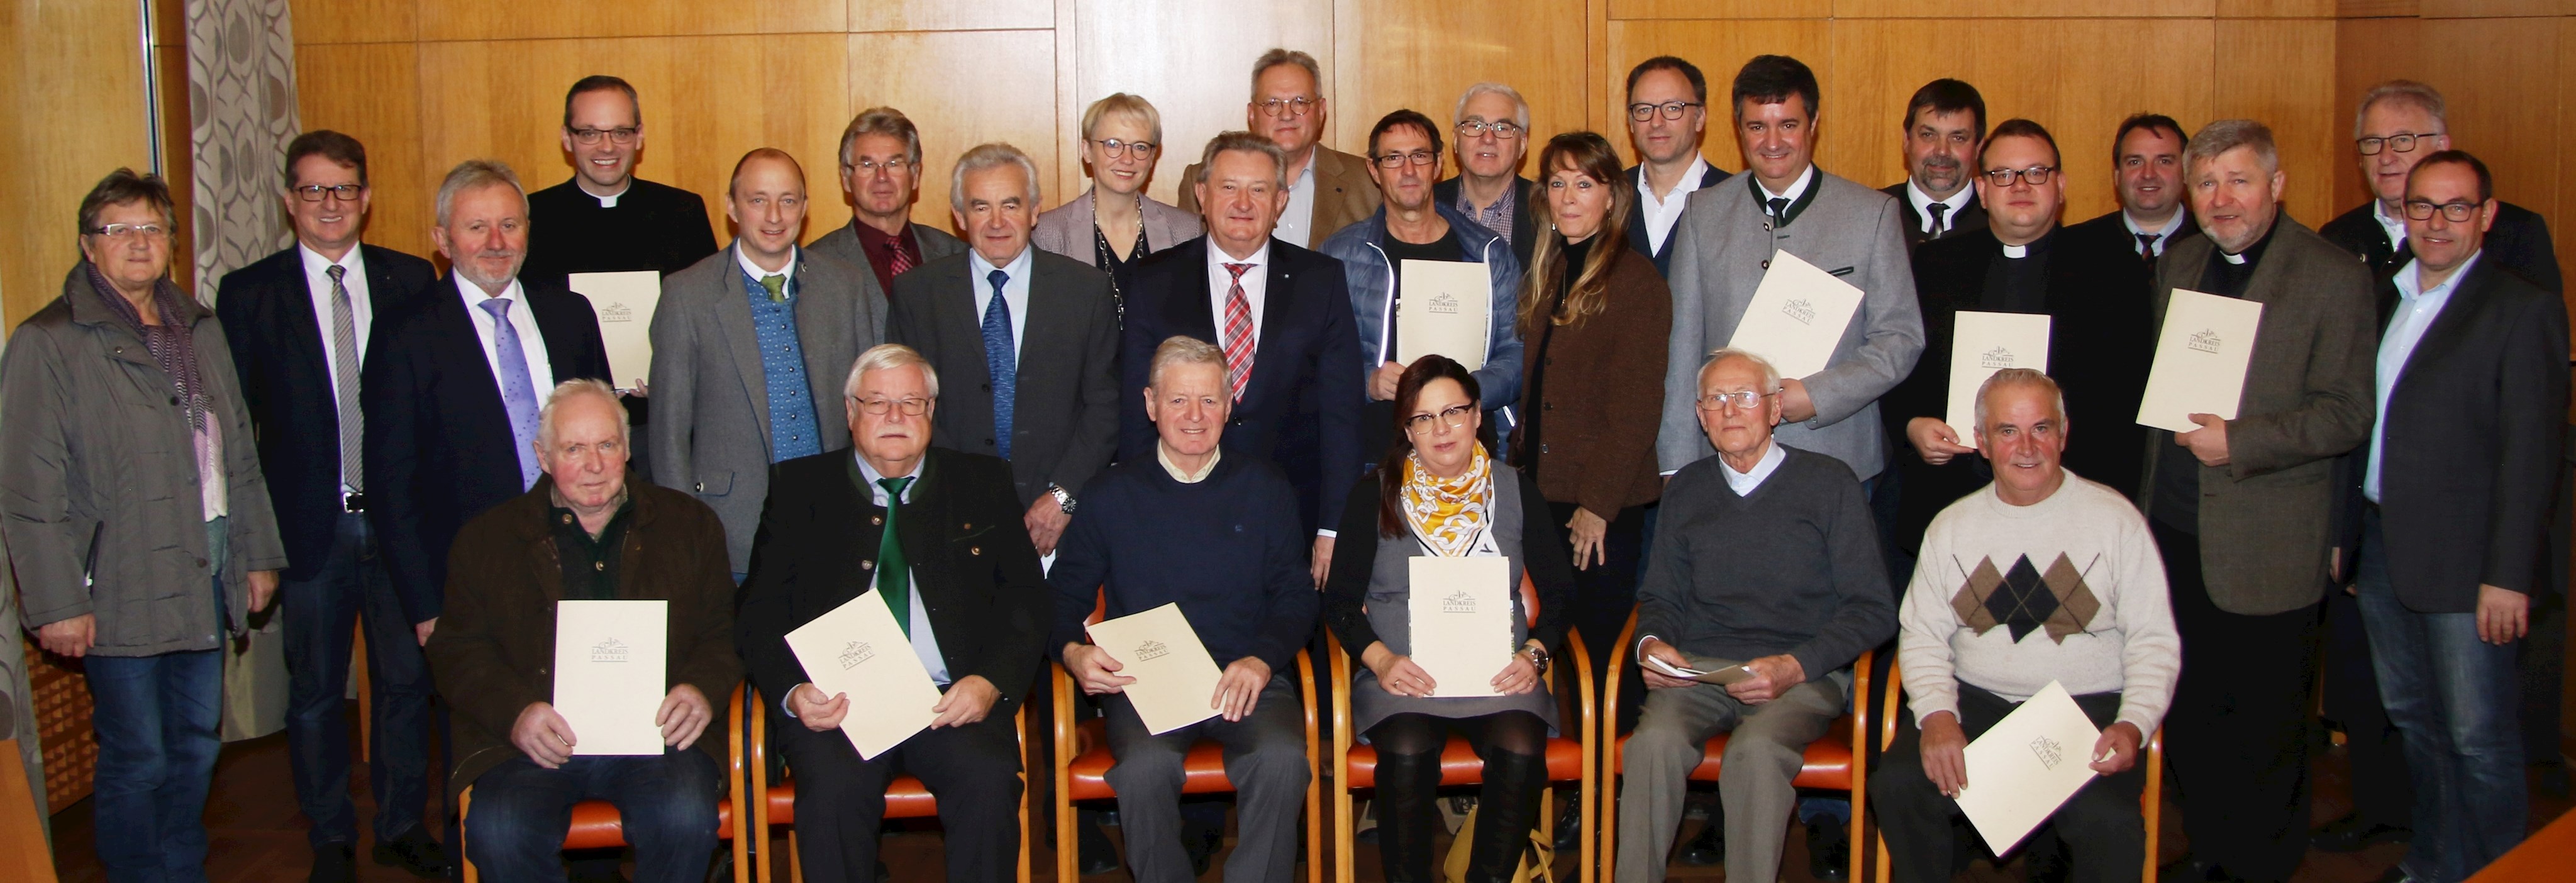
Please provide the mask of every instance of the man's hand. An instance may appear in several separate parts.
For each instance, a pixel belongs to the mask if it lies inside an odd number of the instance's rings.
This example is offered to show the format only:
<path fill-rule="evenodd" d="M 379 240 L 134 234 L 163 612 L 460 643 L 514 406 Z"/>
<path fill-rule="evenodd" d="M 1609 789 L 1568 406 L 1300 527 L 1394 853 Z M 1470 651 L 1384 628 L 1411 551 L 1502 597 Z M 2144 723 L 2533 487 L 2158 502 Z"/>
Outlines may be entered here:
<path fill-rule="evenodd" d="M 1062 507 L 1051 493 L 1042 493 L 1024 516 L 1024 525 L 1038 554 L 1042 557 L 1053 553 L 1069 521 L 1070 514 L 1063 511 Z"/>
<path fill-rule="evenodd" d="M 2099 775 L 2107 776 L 2128 770 L 2135 764 L 2143 738 L 2136 725 L 2126 722 L 2117 722 L 2103 730 L 2091 752 L 2089 767 Z"/>
<path fill-rule="evenodd" d="M 1606 520 L 1587 509 L 1579 507 L 1566 525 L 1572 544 L 1574 566 L 1579 570 L 1586 569 L 1592 564 L 1606 564 Z"/>
<path fill-rule="evenodd" d="M 1089 696 L 1123 692 L 1123 686 L 1136 682 L 1136 678 L 1115 674 L 1124 668 L 1107 651 L 1095 645 L 1068 643 L 1062 654 L 1068 672 Z"/>
<path fill-rule="evenodd" d="M 1334 548 L 1335 538 L 1326 536 L 1320 536 L 1315 539 L 1310 564 L 1311 575 L 1316 589 L 1321 591 L 1329 575 Z"/>
<path fill-rule="evenodd" d="M 40 645 L 48 652 L 69 658 L 83 658 L 95 642 L 95 614 L 82 614 L 38 627 L 37 632 Z"/>
<path fill-rule="evenodd" d="M 414 624 L 414 630 L 417 642 L 424 647 L 433 635 L 439 618 L 434 617 Z"/>
<path fill-rule="evenodd" d="M 1272 678 L 1269 666 L 1259 658 L 1247 656 L 1234 661 L 1224 669 L 1216 692 L 1210 703 L 1228 722 L 1241 721 L 1253 711 L 1261 692 Z"/>
<path fill-rule="evenodd" d="M 556 769 L 572 757 L 572 748 L 578 742 L 569 725 L 547 702 L 534 702 L 525 707 L 511 728 L 511 742 L 539 766 L 546 769 Z"/>
<path fill-rule="evenodd" d="M 1928 417 L 1916 417 L 1907 422 L 1906 437 L 1925 463 L 1932 465 L 1945 465 L 1955 457 L 1975 453 L 1975 448 L 1964 444 L 1952 428 L 1944 420 Z"/>
<path fill-rule="evenodd" d="M 265 610 L 273 599 L 279 584 L 279 573 L 274 570 L 251 571 L 247 575 L 249 594 L 249 611 L 255 613 Z"/>
<path fill-rule="evenodd" d="M 1770 701 L 1806 680 L 1802 665 L 1792 656 L 1783 654 L 1753 659 L 1743 664 L 1755 676 L 1724 687 L 1729 693 L 1741 702 L 1758 705 Z"/>
<path fill-rule="evenodd" d="M 712 709 L 707 697 L 693 685 L 682 683 L 673 687 L 657 710 L 655 720 L 661 731 L 665 744 L 679 750 L 687 750 L 703 733 L 712 721 Z"/>
<path fill-rule="evenodd" d="M 2480 641 L 2501 645 L 2523 638 L 2527 633 L 2528 597 L 2523 593 L 2491 585 L 2479 586 L 2477 610 L 2477 624 Z"/>
<path fill-rule="evenodd" d="M 1800 379 L 1784 379 L 1782 389 L 1778 394 L 1782 408 L 1782 419 L 1787 422 L 1798 423 L 1813 419 L 1817 415 L 1812 401 Z"/>
<path fill-rule="evenodd" d="M 1953 712 L 1941 711 L 1927 716 L 1921 723 L 1921 764 L 1926 775 L 1944 796 L 1955 799 L 1968 784 L 1965 768 L 1964 751 L 1968 741 Z"/>
<path fill-rule="evenodd" d="M 2203 428 L 2175 435 L 2176 444 L 2187 447 L 2204 466 L 2215 467 L 2228 465 L 2230 461 L 2226 421 L 2214 414 L 2196 413 L 2188 415 L 2191 420 Z"/>
<path fill-rule="evenodd" d="M 1689 664 L 1686 658 L 1676 649 L 1657 638 L 1647 638 L 1638 651 L 1640 658 L 1651 657 L 1660 660 L 1676 668 L 1688 668 Z M 1656 666 L 1640 664 L 1644 679 L 1650 688 L 1670 689 L 1697 686 L 1700 682 L 1690 679 L 1674 677 L 1664 674 Z"/>
<path fill-rule="evenodd" d="M 808 683 L 800 685 L 789 692 L 787 701 L 788 709 L 798 721 L 812 731 L 820 732 L 836 728 L 850 709 L 847 694 L 836 694 L 827 699 L 817 687 Z"/>
<path fill-rule="evenodd" d="M 1392 401 L 1396 396 L 1401 376 L 1406 367 L 1402 364 L 1388 360 L 1370 374 L 1368 393 L 1372 400 L 1383 401 Z"/>
<path fill-rule="evenodd" d="M 932 729 L 961 726 L 978 722 L 985 718 L 999 698 L 999 689 L 979 675 L 971 675 L 953 682 L 940 701 L 932 709 L 939 716 L 928 726 Z"/>

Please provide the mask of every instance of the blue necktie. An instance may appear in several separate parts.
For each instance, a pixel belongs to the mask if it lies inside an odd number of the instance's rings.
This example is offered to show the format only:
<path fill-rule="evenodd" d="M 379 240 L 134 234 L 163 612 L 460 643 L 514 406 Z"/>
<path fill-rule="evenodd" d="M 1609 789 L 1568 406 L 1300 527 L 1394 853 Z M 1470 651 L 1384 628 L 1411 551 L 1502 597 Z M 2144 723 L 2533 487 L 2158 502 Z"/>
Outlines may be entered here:
<path fill-rule="evenodd" d="M 993 400 L 996 439 L 999 455 L 1006 460 L 1010 458 L 1016 379 L 1015 357 L 1010 310 L 1004 295 L 1004 287 L 1009 278 L 1007 272 L 997 269 L 988 274 L 993 294 L 982 318 L 981 332 L 985 346 Z"/>
<path fill-rule="evenodd" d="M 522 476 L 522 487 L 532 487 L 539 470 L 533 446 L 538 436 L 539 406 L 531 374 L 520 339 L 507 314 L 513 303 L 509 298 L 492 297 L 477 305 L 491 315 L 494 321 L 494 341 L 498 356 L 499 384 L 503 402 L 507 411 Z"/>

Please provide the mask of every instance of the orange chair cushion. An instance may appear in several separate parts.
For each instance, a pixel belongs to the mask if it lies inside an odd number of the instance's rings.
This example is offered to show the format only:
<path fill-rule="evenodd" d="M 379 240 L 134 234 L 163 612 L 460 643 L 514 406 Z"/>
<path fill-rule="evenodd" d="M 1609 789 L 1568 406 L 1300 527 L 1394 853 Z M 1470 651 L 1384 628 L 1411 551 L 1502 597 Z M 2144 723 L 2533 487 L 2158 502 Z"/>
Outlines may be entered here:
<path fill-rule="evenodd" d="M 564 849 L 590 849 L 623 847 L 629 845 L 623 835 L 622 818 L 613 804 L 601 799 L 579 802 L 574 808 L 564 844 Z M 731 800 L 718 800 L 718 829 L 720 839 L 731 839 L 735 828 Z"/>
<path fill-rule="evenodd" d="M 1471 744 L 1462 737 L 1451 736 L 1441 754 L 1441 784 L 1445 786 L 1481 783 L 1483 762 L 1475 753 Z M 1550 738 L 1546 746 L 1549 779 L 1554 782 L 1581 780 L 1581 746 L 1568 738 Z M 1374 788 L 1377 753 L 1372 745 L 1353 745 L 1348 753 L 1343 780 L 1349 788 Z"/>
<path fill-rule="evenodd" d="M 1093 800 L 1115 797 L 1115 792 L 1106 781 L 1106 774 L 1114 762 L 1105 740 L 1105 722 L 1095 719 L 1081 723 L 1076 735 L 1076 755 L 1067 765 L 1069 783 L 1065 800 Z M 1223 748 L 1219 743 L 1202 739 L 1188 751 L 1184 759 L 1183 794 L 1229 793 L 1235 790 L 1224 771 Z"/>
<path fill-rule="evenodd" d="M 1827 735 L 1805 747 L 1802 770 L 1793 780 L 1794 786 L 1841 790 L 1853 790 L 1853 752 L 1850 744 L 1851 716 L 1843 716 L 1829 725 Z M 1693 781 L 1718 782 L 1728 736 L 1721 734 L 1707 741 L 1702 760 L 1691 772 L 1688 778 Z M 1625 746 L 1631 737 L 1624 735 L 1620 737 L 1623 759 Z"/>
<path fill-rule="evenodd" d="M 908 775 L 899 775 L 892 780 L 887 790 L 884 818 L 891 819 L 926 818 L 937 817 L 937 806 L 935 798 L 918 778 Z M 768 791 L 770 825 L 793 825 L 795 784 L 791 780 L 770 785 Z"/>

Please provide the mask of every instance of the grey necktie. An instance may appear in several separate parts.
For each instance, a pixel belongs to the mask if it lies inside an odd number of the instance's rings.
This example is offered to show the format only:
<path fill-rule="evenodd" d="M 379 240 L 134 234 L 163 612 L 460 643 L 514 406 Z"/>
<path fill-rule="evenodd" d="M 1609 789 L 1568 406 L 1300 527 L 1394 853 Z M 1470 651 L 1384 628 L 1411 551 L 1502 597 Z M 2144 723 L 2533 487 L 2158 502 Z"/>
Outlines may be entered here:
<path fill-rule="evenodd" d="M 331 351 L 328 356 L 332 364 L 337 403 L 341 468 L 344 485 L 354 492 L 363 492 L 363 415 L 359 405 L 360 369 L 351 299 L 344 282 L 346 267 L 334 264 L 325 270 L 331 281 Z"/>

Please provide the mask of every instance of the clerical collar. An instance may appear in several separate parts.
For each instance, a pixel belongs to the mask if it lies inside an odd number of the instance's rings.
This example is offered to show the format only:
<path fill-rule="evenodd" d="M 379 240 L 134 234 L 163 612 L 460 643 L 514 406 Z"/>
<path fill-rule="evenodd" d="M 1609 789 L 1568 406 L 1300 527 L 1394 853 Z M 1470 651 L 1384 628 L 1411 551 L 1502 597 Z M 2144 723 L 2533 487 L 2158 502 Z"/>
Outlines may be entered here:
<path fill-rule="evenodd" d="M 2020 245 L 2004 244 L 2001 251 L 2005 257 L 2011 259 L 2021 259 L 2027 257 L 2028 245 Z"/>
<path fill-rule="evenodd" d="M 586 189 L 581 190 L 586 195 L 590 195 L 597 200 L 601 208 L 608 209 L 617 207 L 620 198 L 632 189 L 634 179 L 631 174 L 626 180 L 625 186 L 621 187 L 616 193 L 604 196 L 593 195 Z M 578 179 L 575 184 L 577 189 L 581 189 Z"/>
<path fill-rule="evenodd" d="M 1773 193 L 1761 183 L 1757 176 L 1749 172 L 1743 175 L 1758 206 L 1768 215 L 1770 200 L 1786 198 L 1790 201 L 1779 213 L 1774 227 L 1785 228 L 1813 201 L 1817 188 L 1815 184 L 1817 170 L 1812 161 L 1791 184 L 1786 193 Z"/>
<path fill-rule="evenodd" d="M 2055 231 L 2053 225 L 2049 230 L 2045 231 L 2038 237 L 2027 243 L 2021 245 L 2003 244 L 1999 242 L 2002 254 L 2005 258 L 2019 260 L 2027 257 L 2034 252 L 2045 252 L 2049 241 Z"/>
<path fill-rule="evenodd" d="M 1208 459 L 1196 472 L 1186 471 L 1173 460 L 1168 447 L 1158 442 L 1157 447 L 1157 459 L 1162 468 L 1176 481 L 1183 484 L 1197 484 L 1208 478 L 1221 460 L 1222 448 L 1211 451 Z"/>

